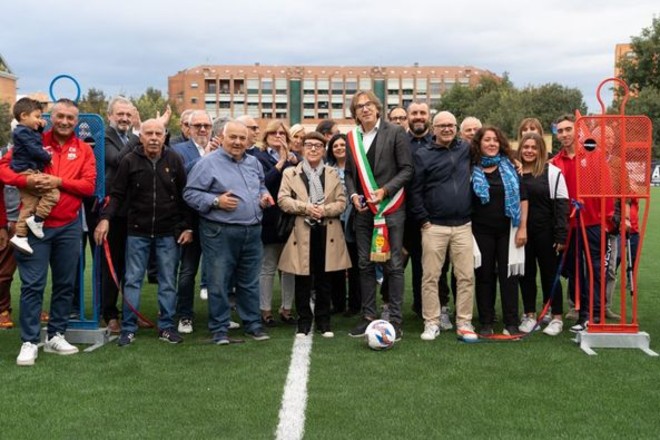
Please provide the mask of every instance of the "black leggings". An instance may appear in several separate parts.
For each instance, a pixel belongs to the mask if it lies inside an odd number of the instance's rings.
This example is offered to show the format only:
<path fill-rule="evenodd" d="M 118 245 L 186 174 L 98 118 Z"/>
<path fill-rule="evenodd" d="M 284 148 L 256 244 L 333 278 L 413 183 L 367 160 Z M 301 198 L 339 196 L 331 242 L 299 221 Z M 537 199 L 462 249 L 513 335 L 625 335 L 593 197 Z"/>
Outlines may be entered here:
<path fill-rule="evenodd" d="M 536 313 L 537 285 L 537 261 L 540 272 L 543 295 L 543 302 L 546 303 L 551 294 L 552 285 L 555 277 L 559 262 L 560 261 L 553 247 L 554 243 L 554 235 L 552 229 L 537 231 L 530 231 L 525 249 L 525 275 L 520 278 L 520 287 L 525 313 Z M 552 315 L 563 315 L 563 308 L 562 287 L 558 281 L 552 301 Z"/>

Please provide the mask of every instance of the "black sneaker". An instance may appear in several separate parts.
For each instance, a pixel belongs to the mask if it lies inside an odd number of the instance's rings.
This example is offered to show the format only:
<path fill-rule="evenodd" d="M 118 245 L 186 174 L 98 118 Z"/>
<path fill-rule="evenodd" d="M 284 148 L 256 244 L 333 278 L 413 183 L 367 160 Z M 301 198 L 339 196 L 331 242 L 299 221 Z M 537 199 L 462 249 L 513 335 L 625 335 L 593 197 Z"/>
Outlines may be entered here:
<path fill-rule="evenodd" d="M 135 337 L 135 333 L 131 332 L 123 332 L 123 330 L 120 334 L 118 341 L 118 345 L 119 347 L 126 346 L 130 344 L 134 341 Z"/>
<path fill-rule="evenodd" d="M 263 341 L 268 340 L 271 338 L 270 337 L 266 332 L 261 329 L 260 329 L 255 330 L 250 332 L 246 332 L 247 335 L 251 336 L 254 340 L 259 341 Z"/>
<path fill-rule="evenodd" d="M 167 342 L 173 344 L 183 343 L 183 339 L 179 334 L 173 327 L 169 329 L 161 330 L 159 333 L 159 339 Z"/>
<path fill-rule="evenodd" d="M 397 323 L 393 322 L 392 325 L 394 327 L 395 331 L 395 341 L 399 342 L 402 338 L 403 332 L 401 325 L 401 323 Z"/>
<path fill-rule="evenodd" d="M 494 332 L 492 325 L 482 325 L 479 331 L 479 335 L 482 336 L 491 336 L 495 333 Z"/>
<path fill-rule="evenodd" d="M 362 337 L 365 335 L 366 329 L 372 321 L 365 318 L 363 318 L 354 328 L 349 331 L 349 336 L 352 337 L 359 338 L 357 337 Z"/>
<path fill-rule="evenodd" d="M 521 333 L 519 330 L 518 326 L 512 325 L 508 325 L 504 327 L 503 333 L 504 335 L 513 336 L 519 335 Z"/>
<path fill-rule="evenodd" d="M 580 318 L 576 323 L 576 324 L 570 327 L 570 331 L 574 333 L 576 333 L 587 330 L 588 326 L 588 322 L 586 319 Z"/>

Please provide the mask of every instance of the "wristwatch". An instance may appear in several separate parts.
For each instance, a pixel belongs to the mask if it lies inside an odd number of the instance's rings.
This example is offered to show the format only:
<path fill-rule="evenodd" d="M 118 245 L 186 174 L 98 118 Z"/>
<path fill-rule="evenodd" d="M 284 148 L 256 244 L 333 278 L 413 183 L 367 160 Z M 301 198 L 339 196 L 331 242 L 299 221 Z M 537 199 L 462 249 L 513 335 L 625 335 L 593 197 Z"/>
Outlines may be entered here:
<path fill-rule="evenodd" d="M 214 209 L 218 209 L 220 205 L 219 204 L 219 197 L 217 197 L 213 200 L 212 205 L 212 206 Z"/>

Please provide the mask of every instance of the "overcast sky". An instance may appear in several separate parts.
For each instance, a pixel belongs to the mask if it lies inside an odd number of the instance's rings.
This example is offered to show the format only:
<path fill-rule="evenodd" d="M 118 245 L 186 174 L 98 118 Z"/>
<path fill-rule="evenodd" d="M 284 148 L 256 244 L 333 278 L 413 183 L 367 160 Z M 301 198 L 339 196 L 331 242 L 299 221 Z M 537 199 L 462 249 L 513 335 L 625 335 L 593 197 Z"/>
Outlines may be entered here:
<path fill-rule="evenodd" d="M 51 79 L 59 74 L 69 74 L 77 78 L 84 93 L 91 87 L 102 89 L 108 97 L 119 93 L 138 97 L 149 85 L 167 92 L 167 77 L 185 68 L 205 64 L 350 65 L 462 65 L 471 65 L 500 75 L 507 71 L 517 87 L 555 82 L 581 90 L 591 111 L 600 111 L 594 93 L 600 81 L 613 75 L 615 44 L 628 41 L 651 24 L 653 16 L 660 16 L 660 5 L 657 0 L 494 1 L 390 0 L 367 1 L 351 0 L 308 1 L 244 0 L 240 1 L 208 0 L 121 0 L 103 1 L 61 0 L 57 2 L 14 0 L 2 2 L 0 24 L 0 53 L 18 77 L 19 94 L 48 90 Z M 57 94 L 71 96 L 72 88 L 63 82 L 56 89 Z"/>

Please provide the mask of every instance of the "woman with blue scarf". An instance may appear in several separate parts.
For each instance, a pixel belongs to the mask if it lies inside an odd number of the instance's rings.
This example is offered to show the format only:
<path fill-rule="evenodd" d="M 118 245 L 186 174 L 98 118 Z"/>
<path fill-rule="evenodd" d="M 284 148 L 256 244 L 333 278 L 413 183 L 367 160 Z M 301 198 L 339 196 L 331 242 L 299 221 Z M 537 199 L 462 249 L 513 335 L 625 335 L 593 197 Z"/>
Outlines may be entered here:
<path fill-rule="evenodd" d="M 518 276 L 524 274 L 524 246 L 527 240 L 526 224 L 527 220 L 527 196 L 525 188 L 520 185 L 519 177 L 512 159 L 512 153 L 507 139 L 500 129 L 492 126 L 485 126 L 476 133 L 472 141 L 471 152 L 473 163 L 472 180 L 473 200 L 472 231 L 481 256 L 481 263 L 475 271 L 477 305 L 481 327 L 480 334 L 484 336 L 492 335 L 495 312 L 496 278 L 499 279 L 504 328 L 503 333 L 509 335 L 518 333 L 519 318 L 518 309 Z"/>

